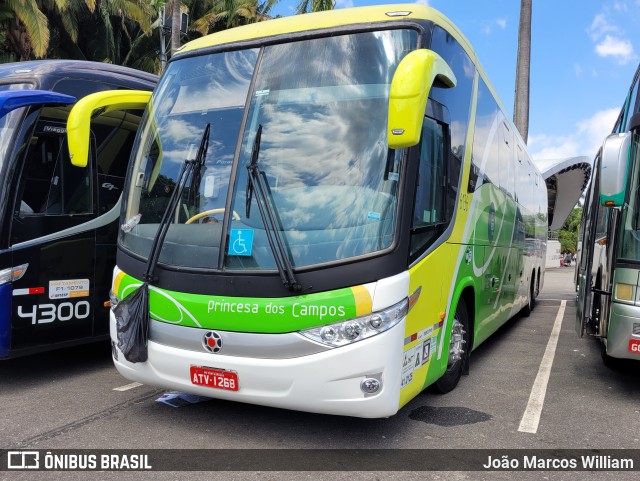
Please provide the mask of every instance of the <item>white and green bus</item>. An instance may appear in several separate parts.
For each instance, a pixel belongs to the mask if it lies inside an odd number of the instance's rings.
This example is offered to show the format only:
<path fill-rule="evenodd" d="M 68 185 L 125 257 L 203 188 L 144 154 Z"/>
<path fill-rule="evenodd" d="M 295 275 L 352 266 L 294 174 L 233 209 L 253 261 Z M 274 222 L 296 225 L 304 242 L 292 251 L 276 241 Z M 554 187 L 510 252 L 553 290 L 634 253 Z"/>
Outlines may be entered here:
<path fill-rule="evenodd" d="M 362 417 L 389 417 L 429 385 L 439 392 L 450 392 L 469 367 L 470 352 L 518 312 L 530 313 L 543 280 L 547 225 L 546 186 L 466 39 L 447 18 L 430 8 L 414 4 L 347 9 L 283 18 L 220 32 L 188 43 L 169 63 L 148 104 L 132 153 L 123 199 L 117 265 L 113 279 L 112 300 L 115 311 L 143 282 L 149 285 L 149 315 L 138 346 L 145 349 L 143 358 L 126 356 L 122 348 L 129 341 L 114 314 L 110 323 L 116 369 L 131 380 L 211 397 L 305 411 Z M 127 107 L 127 98 L 110 91 L 73 108 L 74 125 L 85 125 L 95 108 Z M 83 165 L 84 133 L 68 126 L 73 163 Z"/>
<path fill-rule="evenodd" d="M 582 222 L 582 243 L 579 262 L 576 268 L 576 285 L 577 295 L 576 330 L 581 337 L 586 333 L 600 341 L 601 355 L 606 365 L 615 366 L 620 359 L 640 360 L 640 214 L 640 145 L 640 66 L 636 73 L 612 132 L 605 140 L 594 161 L 594 175 L 584 203 Z"/>

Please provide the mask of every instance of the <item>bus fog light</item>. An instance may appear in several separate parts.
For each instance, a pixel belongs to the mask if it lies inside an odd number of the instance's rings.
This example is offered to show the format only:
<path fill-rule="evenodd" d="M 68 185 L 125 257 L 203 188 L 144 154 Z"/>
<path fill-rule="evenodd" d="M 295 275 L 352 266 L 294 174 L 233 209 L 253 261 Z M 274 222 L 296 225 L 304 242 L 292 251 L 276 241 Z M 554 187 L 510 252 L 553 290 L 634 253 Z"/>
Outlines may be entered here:
<path fill-rule="evenodd" d="M 385 309 L 368 315 L 352 319 L 345 320 L 334 323 L 302 330 L 299 334 L 322 344 L 332 347 L 339 347 L 371 337 L 386 331 L 401 322 L 405 317 L 408 311 L 408 299 L 406 298 L 400 302 Z"/>
<path fill-rule="evenodd" d="M 374 378 L 366 378 L 361 382 L 360 387 L 363 393 L 368 394 L 372 394 L 378 392 L 381 386 L 381 382 Z"/>

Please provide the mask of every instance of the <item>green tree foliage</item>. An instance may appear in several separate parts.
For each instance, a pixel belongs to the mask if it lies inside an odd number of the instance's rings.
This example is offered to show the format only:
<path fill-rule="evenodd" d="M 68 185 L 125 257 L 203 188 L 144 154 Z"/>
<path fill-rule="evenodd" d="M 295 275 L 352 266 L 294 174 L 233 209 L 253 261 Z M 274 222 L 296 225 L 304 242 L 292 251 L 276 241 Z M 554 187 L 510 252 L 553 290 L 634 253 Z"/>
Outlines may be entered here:
<path fill-rule="evenodd" d="M 263 21 L 272 18 L 270 13 L 278 0 L 205 0 L 201 2 L 193 2 L 194 4 L 201 3 L 204 5 L 194 5 L 193 10 L 202 12 L 193 22 L 190 28 L 191 31 L 204 35 L 229 28 Z"/>
<path fill-rule="evenodd" d="M 160 72 L 160 52 L 161 38 L 165 38 L 159 18 L 159 11 L 165 6 L 169 15 L 179 6 L 179 11 L 189 13 L 189 31 L 179 39 L 181 43 L 228 28 L 259 22 L 273 18 L 271 11 L 279 0 L 0 0 L 0 62 L 20 61 L 41 58 L 60 58 L 92 60 L 124 65 L 156 73 Z M 334 1 L 309 1 L 300 3 L 306 12 L 330 9 L 335 5 Z"/>
<path fill-rule="evenodd" d="M 148 0 L 3 0 L 0 4 L 0 30 L 5 34 L 0 37 L 0 59 L 5 60 L 27 60 L 37 58 L 62 58 L 83 59 L 122 63 L 133 39 L 141 32 L 149 34 L 157 13 Z"/>
<path fill-rule="evenodd" d="M 335 5 L 335 0 L 301 0 L 298 4 L 296 8 L 296 14 L 301 14 L 315 12 L 330 10 L 334 9 Z"/>
<path fill-rule="evenodd" d="M 0 6 L 0 29 L 3 33 L 4 44 L 8 47 L 2 51 L 2 56 L 9 57 L 16 60 L 27 60 L 32 54 L 36 57 L 44 57 L 49 44 L 50 34 L 46 15 L 42 11 L 37 0 L 3 0 Z"/>
<path fill-rule="evenodd" d="M 582 207 L 577 207 L 569 214 L 562 228 L 558 231 L 558 235 L 561 246 L 561 252 L 568 252 L 575 253 L 577 250 L 577 244 L 582 214 Z"/>

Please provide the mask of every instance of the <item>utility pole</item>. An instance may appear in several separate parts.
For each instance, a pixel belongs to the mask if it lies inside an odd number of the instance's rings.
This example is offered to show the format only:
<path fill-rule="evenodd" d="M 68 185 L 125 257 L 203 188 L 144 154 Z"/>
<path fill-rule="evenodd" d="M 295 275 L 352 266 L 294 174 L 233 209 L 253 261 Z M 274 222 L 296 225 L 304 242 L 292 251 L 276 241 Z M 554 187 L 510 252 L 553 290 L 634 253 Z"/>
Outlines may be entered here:
<path fill-rule="evenodd" d="M 161 24 L 159 29 L 160 41 L 160 54 L 161 68 L 161 72 L 164 72 L 166 65 L 167 61 L 166 44 L 166 29 L 164 25 L 164 9 L 160 10 Z"/>
<path fill-rule="evenodd" d="M 532 0 L 521 0 L 521 6 L 518 39 L 517 59 L 515 89 L 514 104 L 514 123 L 526 144 L 528 139 L 529 111 L 530 67 L 531 45 L 531 29 L 532 7 Z"/>

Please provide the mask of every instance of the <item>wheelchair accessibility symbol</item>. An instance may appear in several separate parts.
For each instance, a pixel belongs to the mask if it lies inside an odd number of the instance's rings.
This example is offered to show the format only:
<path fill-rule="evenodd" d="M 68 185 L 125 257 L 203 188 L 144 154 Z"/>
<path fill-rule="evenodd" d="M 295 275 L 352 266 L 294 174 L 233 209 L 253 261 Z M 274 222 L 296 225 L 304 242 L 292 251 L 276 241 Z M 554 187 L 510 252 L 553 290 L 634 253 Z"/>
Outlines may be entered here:
<path fill-rule="evenodd" d="M 228 255 L 243 256 L 252 256 L 252 251 L 254 235 L 254 231 L 250 229 L 231 229 L 228 250 Z"/>

